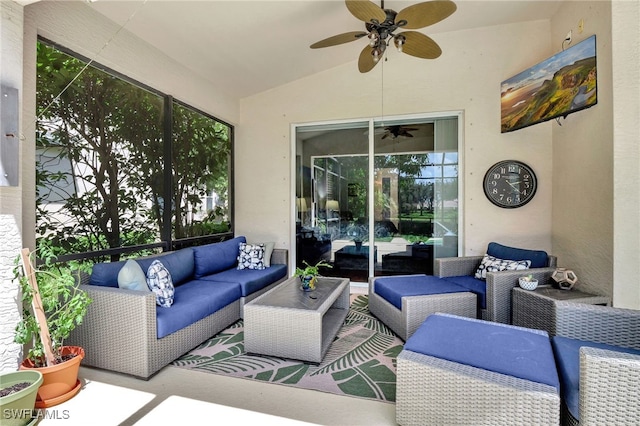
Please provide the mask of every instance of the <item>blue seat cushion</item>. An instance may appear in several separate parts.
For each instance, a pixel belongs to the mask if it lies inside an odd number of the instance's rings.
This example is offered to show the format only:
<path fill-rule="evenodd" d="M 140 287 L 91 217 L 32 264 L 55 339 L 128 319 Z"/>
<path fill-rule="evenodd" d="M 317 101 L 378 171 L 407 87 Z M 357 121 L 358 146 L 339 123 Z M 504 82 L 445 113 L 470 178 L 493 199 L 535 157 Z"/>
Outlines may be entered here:
<path fill-rule="evenodd" d="M 173 305 L 168 308 L 156 307 L 157 337 L 161 338 L 186 327 L 216 312 L 231 303 L 239 300 L 241 292 L 238 283 L 213 282 L 198 280 L 193 280 L 175 288 Z"/>
<path fill-rule="evenodd" d="M 245 297 L 264 288 L 287 275 L 287 266 L 282 264 L 272 264 L 271 266 L 261 270 L 247 269 L 240 270 L 233 268 L 211 275 L 201 277 L 202 281 L 219 282 L 217 281 L 239 283 L 242 297 Z"/>
<path fill-rule="evenodd" d="M 400 310 L 402 309 L 402 297 L 462 292 L 466 292 L 467 290 L 455 284 L 438 277 L 420 274 L 409 276 L 387 277 L 376 279 L 374 292 Z"/>
<path fill-rule="evenodd" d="M 478 303 L 480 309 L 486 309 L 486 282 L 482 280 L 477 279 L 473 276 L 456 276 L 450 277 L 443 278 L 450 282 L 458 285 L 476 294 L 477 295 Z"/>
<path fill-rule="evenodd" d="M 192 248 L 186 248 L 181 250 L 160 254 L 162 255 L 136 259 L 145 273 L 147 272 L 149 267 L 154 260 L 159 260 L 170 273 L 174 286 L 177 286 L 192 279 L 194 274 L 194 256 Z"/>
<path fill-rule="evenodd" d="M 549 266 L 548 263 L 548 255 L 545 251 L 516 248 L 502 245 L 496 242 L 492 242 L 488 244 L 487 253 L 491 256 L 501 259 L 518 261 L 521 260 L 530 260 L 531 262 L 530 268 L 541 268 Z"/>
<path fill-rule="evenodd" d="M 579 349 L 584 346 L 639 355 L 640 355 L 640 350 L 633 349 L 588 341 L 568 338 L 560 336 L 554 336 L 552 339 L 552 344 L 559 372 L 561 387 L 562 397 L 566 404 L 569 411 L 574 418 L 579 420 L 579 401 L 580 363 Z"/>
<path fill-rule="evenodd" d="M 246 243 L 246 237 L 240 236 L 226 241 L 193 247 L 195 267 L 195 278 L 198 279 L 204 276 L 213 274 L 236 266 L 239 253 L 239 247 L 240 243 Z"/>
<path fill-rule="evenodd" d="M 428 317 L 406 343 L 403 349 L 477 368 L 552 386 L 559 390 L 559 381 L 551 345 L 548 335 L 479 320 L 470 320 L 466 318 L 436 314 Z"/>

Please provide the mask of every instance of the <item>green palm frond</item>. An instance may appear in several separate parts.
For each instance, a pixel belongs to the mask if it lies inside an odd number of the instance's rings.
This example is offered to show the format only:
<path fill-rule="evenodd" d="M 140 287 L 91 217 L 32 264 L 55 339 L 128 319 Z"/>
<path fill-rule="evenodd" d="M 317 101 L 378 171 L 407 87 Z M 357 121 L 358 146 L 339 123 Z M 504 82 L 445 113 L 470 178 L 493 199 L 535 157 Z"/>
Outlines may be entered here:
<path fill-rule="evenodd" d="M 396 337 L 377 333 L 372 333 L 365 329 L 358 331 L 353 337 L 362 338 L 362 342 L 354 348 L 350 349 L 340 347 L 343 342 L 346 346 L 350 344 L 350 339 L 341 339 L 334 342 L 331 348 L 340 353 L 344 353 L 344 355 L 340 356 L 312 374 L 323 374 L 334 371 L 346 369 L 375 357 L 378 354 L 385 351 L 394 341 Z"/>

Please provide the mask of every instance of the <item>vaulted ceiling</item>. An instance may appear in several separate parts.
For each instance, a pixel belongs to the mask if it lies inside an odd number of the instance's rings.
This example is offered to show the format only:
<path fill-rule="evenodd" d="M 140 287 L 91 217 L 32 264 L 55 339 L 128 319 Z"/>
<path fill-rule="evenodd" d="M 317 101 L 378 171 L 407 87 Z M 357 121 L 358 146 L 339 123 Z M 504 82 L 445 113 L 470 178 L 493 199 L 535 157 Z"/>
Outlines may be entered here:
<path fill-rule="evenodd" d="M 307 1 L 241 0 L 230 1 L 208 0 L 193 1 L 143 0 L 95 0 L 86 2 L 88 6 L 208 80 L 234 98 L 242 98 L 353 61 L 354 72 L 357 72 L 356 60 L 366 41 L 362 40 L 328 48 L 313 50 L 308 47 L 314 42 L 339 33 L 364 30 L 364 24 L 350 14 L 342 0 Z M 454 0 L 458 10 L 446 20 L 420 30 L 437 41 L 439 33 L 518 22 L 549 19 L 557 10 L 561 1 L 506 1 Z M 383 7 L 397 11 L 420 1 L 385 1 Z M 413 61 L 423 60 L 404 55 L 402 60 Z M 455 51 L 444 51 L 444 55 L 455 55 Z M 34 0 L 23 0 L 24 4 Z"/>

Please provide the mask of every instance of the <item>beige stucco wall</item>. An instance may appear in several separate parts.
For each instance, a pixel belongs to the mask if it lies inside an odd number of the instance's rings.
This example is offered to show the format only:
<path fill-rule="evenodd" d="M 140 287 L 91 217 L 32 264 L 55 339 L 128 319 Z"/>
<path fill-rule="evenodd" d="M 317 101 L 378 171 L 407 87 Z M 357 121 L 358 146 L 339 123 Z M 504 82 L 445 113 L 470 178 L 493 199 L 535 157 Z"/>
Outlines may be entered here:
<path fill-rule="evenodd" d="M 561 258 L 560 266 L 573 268 L 579 279 L 576 289 L 612 296 L 613 286 L 613 130 L 611 46 L 611 5 L 604 2 L 589 2 L 587 7 L 582 3 L 567 2 L 561 7 L 552 21 L 552 39 L 556 41 L 556 53 L 561 50 L 560 46 L 568 31 L 572 31 L 573 45 L 596 33 L 598 103 L 594 107 L 569 116 L 553 126 L 553 225 L 552 229 L 554 253 Z M 585 29 L 580 34 L 578 25 L 582 18 Z"/>
<path fill-rule="evenodd" d="M 241 101 L 241 117 L 236 136 L 236 224 L 238 233 L 253 236 L 260 240 L 276 240 L 280 246 L 289 246 L 292 232 L 291 163 L 292 141 L 290 135 L 290 124 L 340 119 L 451 111 L 463 111 L 464 126 L 462 164 L 464 177 L 464 254 L 483 254 L 489 241 L 494 240 L 513 245 L 551 250 L 551 194 L 552 188 L 551 123 L 546 123 L 508 134 L 500 134 L 500 82 L 549 56 L 551 49 L 549 21 L 537 21 L 434 35 L 444 53 L 439 59 L 431 61 L 417 59 L 391 51 L 388 62 L 380 64 L 366 75 L 358 72 L 355 60 L 362 46 L 346 45 L 334 48 L 354 50 L 354 62 L 291 83 Z M 483 193 L 482 180 L 487 169 L 496 162 L 505 159 L 521 160 L 532 166 L 539 178 L 539 189 L 533 201 L 519 209 L 500 209 L 489 202 Z"/>
<path fill-rule="evenodd" d="M 613 278 L 614 283 L 613 296 L 615 306 L 640 309 L 640 127 L 639 121 L 640 113 L 640 1 L 613 1 L 611 16 L 611 33 L 613 96 L 613 188 L 614 221 L 613 262 L 614 269 Z"/>
<path fill-rule="evenodd" d="M 19 254 L 22 242 L 22 225 L 21 220 L 23 208 L 22 201 L 23 178 L 19 175 L 19 186 L 13 187 L 0 187 L 0 372 L 16 370 L 21 359 L 21 346 L 13 343 L 14 330 L 17 323 L 20 319 L 20 313 L 17 302 L 19 298 L 18 285 L 13 279 L 14 261 Z M 21 104 L 22 89 L 22 56 L 23 8 L 15 3 L 3 1 L 0 4 L 0 84 L 12 88 L 18 88 L 19 103 Z M 4 103 L 0 108 L 5 108 Z M 21 166 L 19 172 L 23 171 Z"/>

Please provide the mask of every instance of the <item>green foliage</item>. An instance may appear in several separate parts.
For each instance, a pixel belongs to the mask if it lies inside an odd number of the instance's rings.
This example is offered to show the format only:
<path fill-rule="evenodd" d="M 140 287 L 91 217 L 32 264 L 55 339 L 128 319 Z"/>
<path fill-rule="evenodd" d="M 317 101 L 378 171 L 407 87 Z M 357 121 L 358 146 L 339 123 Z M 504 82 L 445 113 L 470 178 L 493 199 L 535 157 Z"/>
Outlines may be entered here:
<path fill-rule="evenodd" d="M 52 343 L 52 348 L 57 361 L 62 361 L 60 354 L 64 341 L 77 326 L 81 324 L 91 301 L 87 293 L 78 288 L 80 270 L 84 268 L 52 263 L 53 252 L 44 247 L 39 252 L 43 265 L 34 270 L 44 312 Z M 38 367 L 45 366 L 44 350 L 40 336 L 40 329 L 32 309 L 33 291 L 28 282 L 27 277 L 22 274 L 18 265 L 15 270 L 15 278 L 19 281 L 22 294 L 23 312 L 22 319 L 16 326 L 14 341 L 20 344 L 33 344 L 27 356 Z M 31 257 L 36 253 L 32 252 Z"/>
<path fill-rule="evenodd" d="M 328 268 L 332 268 L 332 265 L 324 261 L 321 261 L 314 265 L 311 265 L 305 261 L 302 262 L 307 266 L 304 268 L 296 268 L 294 275 L 296 277 L 307 277 L 312 276 L 314 277 L 319 275 L 319 268 L 324 267 Z"/>
<path fill-rule="evenodd" d="M 37 233 L 54 242 L 59 254 L 86 252 L 159 241 L 165 230 L 171 229 L 175 239 L 228 231 L 229 176 L 231 153 L 231 128 L 200 112 L 172 102 L 172 146 L 170 159 L 165 159 L 165 98 L 85 63 L 43 43 L 38 43 L 37 72 L 37 131 L 36 138 L 38 158 L 36 172 L 37 202 Z M 217 207 L 201 218 L 204 212 L 203 199 L 215 194 Z M 171 206 L 172 224 L 164 224 L 164 206 Z M 172 188 L 164 187 L 170 173 Z"/>

